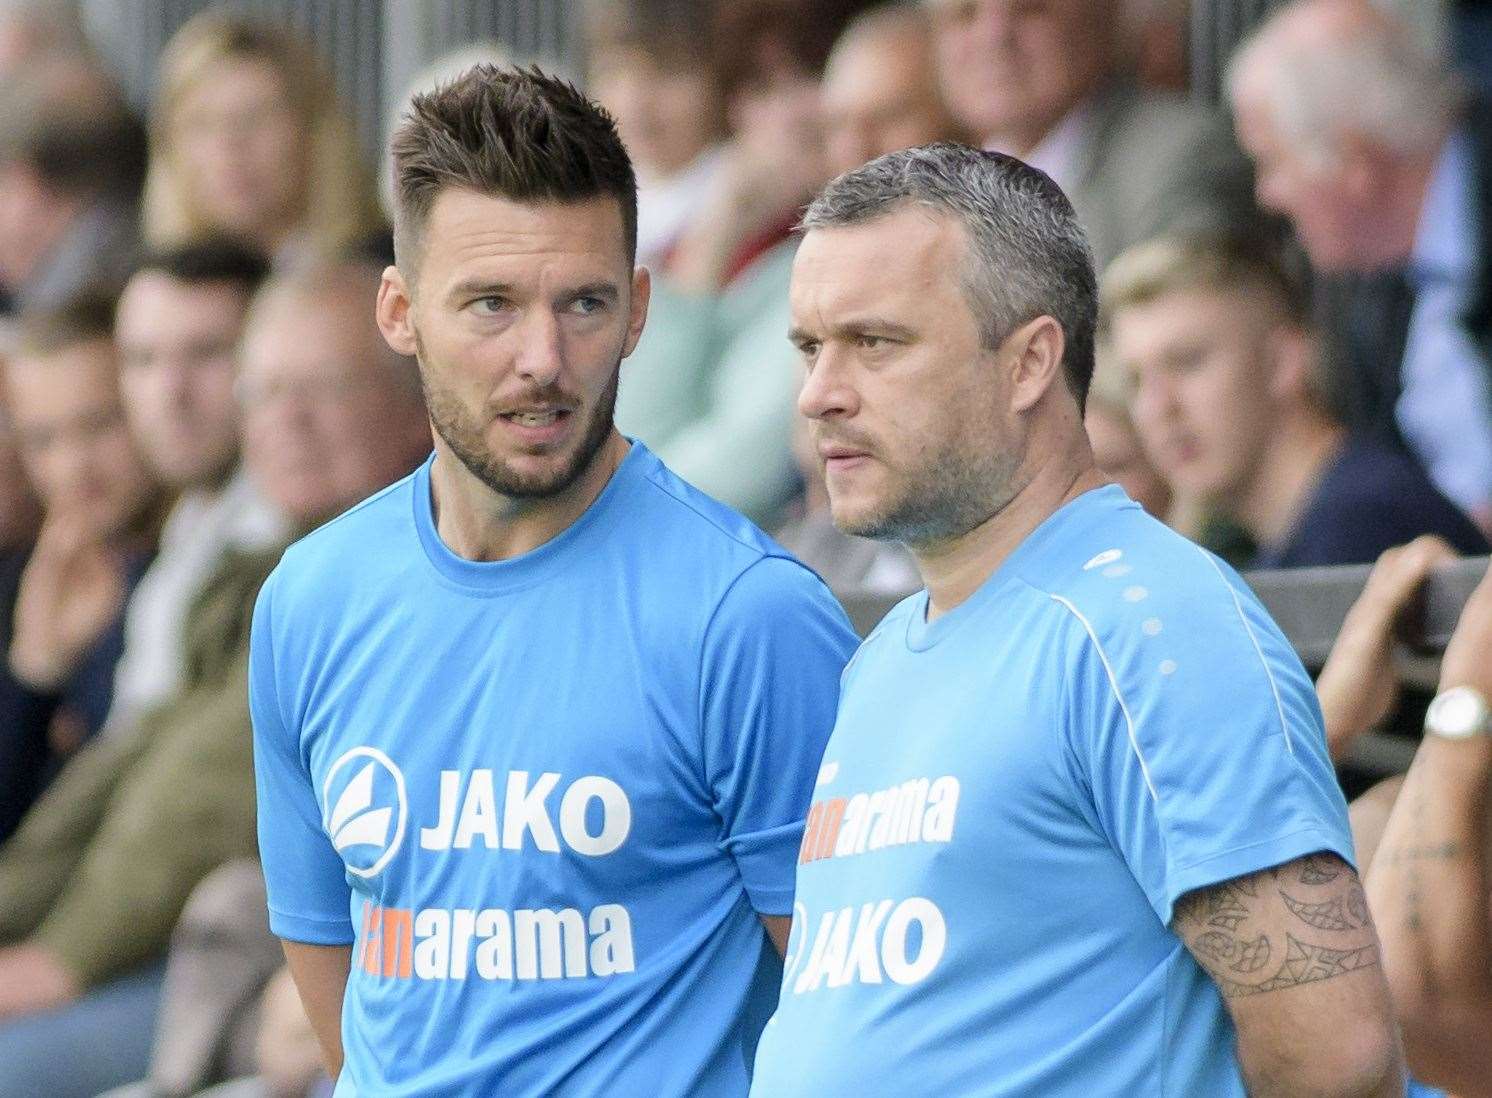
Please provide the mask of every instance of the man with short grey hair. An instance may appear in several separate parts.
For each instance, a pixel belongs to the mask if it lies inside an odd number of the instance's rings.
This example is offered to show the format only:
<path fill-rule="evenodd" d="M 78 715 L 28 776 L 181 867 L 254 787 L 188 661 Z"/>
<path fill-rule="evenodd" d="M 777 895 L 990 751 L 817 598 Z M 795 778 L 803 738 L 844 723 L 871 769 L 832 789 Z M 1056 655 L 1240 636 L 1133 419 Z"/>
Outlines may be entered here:
<path fill-rule="evenodd" d="M 1349 405 L 1363 408 L 1376 428 L 1400 434 L 1444 494 L 1492 530 L 1492 242 L 1492 108 L 1469 100 L 1445 61 L 1426 50 L 1405 27 L 1367 0 L 1304 0 L 1287 6 L 1262 25 L 1233 58 L 1228 79 L 1240 141 L 1256 162 L 1259 203 L 1289 217 L 1317 269 L 1361 275 L 1403 268 L 1412 300 L 1404 321 L 1365 350 L 1363 366 L 1343 378 Z M 1337 322 L 1340 328 L 1372 328 L 1387 311 L 1379 307 Z M 1357 332 L 1343 332 L 1350 345 L 1361 340 Z"/>
<path fill-rule="evenodd" d="M 808 371 L 798 406 L 812 420 L 835 520 L 844 531 L 907 543 L 928 587 L 892 609 L 850 662 L 800 851 L 795 910 L 778 1010 L 760 1042 L 752 1093 L 773 1098 L 856 1093 L 1008 1096 L 1402 1094 L 1400 1059 L 1374 931 L 1358 881 L 1344 804 L 1330 766 L 1311 682 L 1280 632 L 1233 571 L 1148 516 L 1096 470 L 1081 418 L 1093 366 L 1096 292 L 1088 247 L 1070 204 L 1049 177 L 1011 157 L 938 144 L 883 157 L 838 179 L 809 207 L 791 284 L 792 336 Z"/>

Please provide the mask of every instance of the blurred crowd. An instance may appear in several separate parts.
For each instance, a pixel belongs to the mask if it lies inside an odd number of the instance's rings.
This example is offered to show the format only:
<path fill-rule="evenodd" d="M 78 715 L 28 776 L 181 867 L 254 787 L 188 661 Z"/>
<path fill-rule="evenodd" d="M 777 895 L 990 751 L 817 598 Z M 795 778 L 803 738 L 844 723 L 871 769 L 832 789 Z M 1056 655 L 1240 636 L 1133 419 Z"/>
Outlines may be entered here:
<path fill-rule="evenodd" d="M 1087 229 L 1103 292 L 1100 363 L 1086 417 L 1098 464 L 1151 512 L 1244 568 L 1364 563 L 1426 534 L 1435 536 L 1354 621 L 1358 651 L 1386 648 L 1394 613 L 1438 558 L 1488 553 L 1492 497 L 1492 22 L 1476 4 L 1397 4 L 1442 14 L 1437 35 L 1370 0 L 1296 0 L 1253 29 L 1229 60 L 1222 104 L 1188 94 L 1189 0 L 583 0 L 583 86 L 615 115 L 639 175 L 638 259 L 655 273 L 650 323 L 623 373 L 616 419 L 684 478 L 763 524 L 842 592 L 890 595 L 918 585 L 907 553 L 838 533 L 795 406 L 802 370 L 786 336 L 789 273 L 802 206 L 832 177 L 884 152 L 950 140 L 1012 153 L 1043 169 L 1067 191 Z M 185 1095 L 240 1075 L 232 1093 L 301 1096 L 321 1087 L 313 1044 L 266 929 L 256 868 L 249 721 L 244 694 L 249 613 L 258 586 L 289 541 L 411 470 L 430 450 L 417 370 L 379 338 L 371 302 L 392 249 L 375 174 L 328 72 L 300 32 L 211 8 L 184 24 L 161 56 L 147 116 L 138 118 L 67 3 L 0 4 L 0 908 L 0 1098 L 35 1094 L 24 1066 L 66 1057 L 79 1096 L 148 1076 L 132 1094 Z M 1348 704 L 1384 664 L 1343 659 L 1324 699 L 1345 743 L 1385 713 Z M 502 52 L 480 45 L 434 63 L 418 87 Z M 1464 1096 L 1481 1092 L 1431 1057 Z"/>

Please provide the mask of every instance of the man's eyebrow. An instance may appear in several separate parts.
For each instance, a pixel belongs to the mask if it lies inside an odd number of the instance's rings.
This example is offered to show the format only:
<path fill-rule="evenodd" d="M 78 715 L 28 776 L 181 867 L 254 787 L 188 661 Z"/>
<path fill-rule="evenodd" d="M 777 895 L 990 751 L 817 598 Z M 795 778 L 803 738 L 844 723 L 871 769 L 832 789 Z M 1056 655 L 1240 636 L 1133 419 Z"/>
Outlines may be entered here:
<path fill-rule="evenodd" d="M 460 281 L 451 287 L 450 296 L 456 298 L 492 296 L 507 297 L 515 296 L 516 289 L 511 283 L 474 278 Z M 563 296 L 567 299 L 591 296 L 615 302 L 620 296 L 620 289 L 614 281 L 598 280 L 584 283 L 564 291 Z"/>
<path fill-rule="evenodd" d="M 870 334 L 901 340 L 912 340 L 917 334 L 914 329 L 886 318 L 869 315 L 841 320 L 830 327 L 830 336 L 841 339 L 851 339 Z"/>
<path fill-rule="evenodd" d="M 511 296 L 514 288 L 508 283 L 478 279 L 465 279 L 453 285 L 449 292 L 451 297 Z"/>
<path fill-rule="evenodd" d="M 617 301 L 620 296 L 620 289 L 616 283 L 608 281 L 598 281 L 583 284 L 568 292 L 566 296 L 570 298 L 591 297 L 603 298 L 608 301 Z"/>

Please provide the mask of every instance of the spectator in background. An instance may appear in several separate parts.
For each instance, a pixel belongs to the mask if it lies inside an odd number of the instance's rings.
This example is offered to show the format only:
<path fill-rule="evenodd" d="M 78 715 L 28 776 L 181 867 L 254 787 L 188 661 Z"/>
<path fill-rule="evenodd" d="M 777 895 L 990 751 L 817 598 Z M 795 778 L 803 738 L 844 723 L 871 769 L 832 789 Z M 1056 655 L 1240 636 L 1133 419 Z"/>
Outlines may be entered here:
<path fill-rule="evenodd" d="M 208 235 L 227 234 L 249 243 L 280 265 L 308 254 L 336 254 L 378 232 L 382 226 L 373 186 L 349 121 L 324 68 L 291 31 L 210 9 L 183 25 L 162 54 L 157 101 L 152 121 L 151 160 L 144 199 L 143 228 L 147 244 L 167 248 Z"/>
<path fill-rule="evenodd" d="M 794 3 L 789 0 L 722 0 L 717 30 L 731 138 L 698 213 L 673 249 L 666 277 L 654 279 L 650 323 L 623 373 L 615 420 L 624 433 L 642 439 L 680 477 L 766 526 L 775 523 L 800 486 L 791 450 L 795 396 L 801 376 L 793 352 L 783 336 L 788 326 L 786 290 L 795 243 L 790 231 L 803 204 L 827 178 L 817 81 L 836 36 L 858 5 L 849 0 Z"/>
<path fill-rule="evenodd" d="M 136 242 L 137 202 L 145 168 L 145 138 L 139 122 L 123 106 L 120 92 L 91 61 L 64 57 L 23 66 L 0 83 L 0 181 L 0 285 L 13 312 L 55 309 L 89 286 L 109 287 L 122 278 L 133 258 Z"/>
<path fill-rule="evenodd" d="M 1385 327 L 1377 299 L 1351 301 L 1333 326 L 1346 329 L 1349 345 L 1372 332 L 1371 346 L 1357 348 L 1355 371 L 1344 380 L 1354 425 L 1402 436 L 1441 490 L 1487 528 L 1492 519 L 1492 199 L 1492 104 L 1466 98 L 1443 60 L 1424 51 L 1401 26 L 1366 0 L 1305 0 L 1278 11 L 1243 45 L 1230 66 L 1229 87 L 1241 142 L 1256 161 L 1259 203 L 1287 215 L 1318 270 L 1365 273 L 1403 267 L 1413 304 Z"/>
<path fill-rule="evenodd" d="M 826 64 L 821 93 L 821 102 L 829 176 L 848 171 L 882 154 L 937 141 L 958 139 L 960 133 L 939 93 L 930 18 L 922 7 L 913 2 L 883 4 L 857 17 L 837 40 Z"/>
<path fill-rule="evenodd" d="M 667 270 L 675 245 L 700 214 L 724 161 L 725 103 L 717 51 L 725 45 L 714 36 L 717 4 L 712 0 L 593 0 L 586 8 L 586 37 L 592 93 L 614 116 L 638 175 L 638 262 L 656 273 Z"/>
<path fill-rule="evenodd" d="M 1118 258 L 1106 273 L 1103 290 L 1107 332 L 1117 363 L 1135 379 L 1134 419 L 1155 466 L 1181 494 L 1193 496 L 1246 531 L 1258 548 L 1252 567 L 1283 567 L 1371 562 L 1388 548 L 1432 532 L 1467 553 L 1487 552 L 1487 544 L 1474 525 L 1431 484 L 1414 460 L 1377 440 L 1349 434 L 1326 410 L 1320 391 L 1316 344 L 1301 295 L 1283 269 L 1263 250 L 1242 239 L 1212 235 L 1165 238 L 1137 246 Z"/>
<path fill-rule="evenodd" d="M 207 239 L 143 258 L 126 284 L 116 310 L 115 333 L 126 417 L 149 465 L 176 497 L 161 531 L 157 553 L 126 608 L 123 654 L 117 667 L 109 725 L 122 734 L 143 712 L 174 694 L 185 675 L 185 621 L 189 607 L 229 550 L 264 549 L 280 543 L 286 532 L 283 518 L 260 495 L 239 463 L 240 410 L 234 394 L 237 349 L 250 300 L 268 271 L 263 258 L 232 241 Z"/>
<path fill-rule="evenodd" d="M 1403 1033 L 1408 1065 L 1417 1078 L 1465 1098 L 1492 1097 L 1492 1048 L 1485 1039 L 1492 1028 L 1492 900 L 1489 892 L 1489 807 L 1492 803 L 1492 580 L 1489 572 L 1469 598 L 1443 656 L 1437 696 L 1426 716 L 1425 736 L 1401 788 L 1365 878 L 1368 903 L 1381 930 L 1384 966 Z"/>
<path fill-rule="evenodd" d="M 16 684 L 42 701 L 55 754 L 66 753 L 101 729 L 112 699 L 114 669 L 123 645 L 123 606 L 154 551 L 161 510 L 160 490 L 127 427 L 120 395 L 117 356 L 112 339 L 112 300 L 87 295 L 52 313 L 35 314 L 24 325 L 4 377 L 20 456 L 45 510 L 44 521 L 20 579 L 7 664 Z"/>
<path fill-rule="evenodd" d="M 1413 1075 L 1465 1098 L 1492 1098 L 1492 1056 L 1485 1038 L 1492 1024 L 1492 896 L 1487 861 L 1492 848 L 1492 712 L 1487 708 L 1492 689 L 1492 573 L 1488 573 L 1470 596 L 1441 658 L 1439 697 L 1425 717 L 1425 736 L 1407 774 L 1386 779 L 1352 804 L 1354 838 L 1370 907 L 1379 929 L 1384 964 Z M 1342 758 L 1356 738 L 1388 716 L 1400 687 L 1393 657 L 1396 630 L 1428 576 L 1456 556 L 1440 538 L 1424 537 L 1383 553 L 1344 622 L 1317 685 L 1333 757 Z M 1442 1094 L 1412 1083 L 1410 1096 Z"/>
<path fill-rule="evenodd" d="M 251 737 L 245 686 L 249 617 L 259 585 L 279 553 L 229 550 L 193 607 L 187 623 L 186 676 L 171 698 L 142 716 L 132 734 L 104 738 L 71 762 L 0 854 L 0 943 L 0 1014 L 0 1098 L 84 1098 L 145 1075 L 168 937 L 191 890 L 216 865 L 255 854 Z M 245 331 L 242 385 L 246 461 L 259 490 L 303 532 L 410 470 L 429 449 L 429 436 L 414 367 L 385 348 L 370 309 L 379 275 L 371 266 L 304 270 L 269 283 L 255 299 Z"/>
<path fill-rule="evenodd" d="M 1048 173 L 1070 197 L 1089 235 L 1099 270 L 1128 245 L 1168 230 L 1229 226 L 1252 217 L 1247 166 L 1218 121 L 1187 100 L 1137 88 L 1124 70 L 1119 0 L 924 0 L 935 17 L 942 90 L 957 120 L 989 147 L 1015 155 Z"/>

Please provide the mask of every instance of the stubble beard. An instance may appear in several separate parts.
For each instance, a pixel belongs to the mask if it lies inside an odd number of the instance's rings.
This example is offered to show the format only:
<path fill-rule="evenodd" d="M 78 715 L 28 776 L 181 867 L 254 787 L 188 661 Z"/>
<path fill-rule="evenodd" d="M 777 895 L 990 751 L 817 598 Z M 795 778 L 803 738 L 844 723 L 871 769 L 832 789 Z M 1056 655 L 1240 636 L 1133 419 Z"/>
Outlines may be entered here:
<path fill-rule="evenodd" d="M 1007 452 L 975 456 L 950 450 L 940 453 L 924 472 L 903 480 L 901 490 L 875 508 L 858 516 L 835 517 L 836 526 L 845 533 L 874 540 L 900 542 L 914 549 L 946 542 L 973 530 L 1003 508 L 1014 495 L 1016 471 L 1020 464 L 1018 455 Z"/>
<path fill-rule="evenodd" d="M 493 455 L 487 447 L 482 423 L 469 413 L 457 398 L 431 386 L 422 341 L 416 336 L 417 359 L 426 406 L 434 431 L 472 476 L 495 494 L 511 499 L 540 500 L 561 494 L 590 469 L 613 429 L 615 408 L 619 387 L 620 355 L 613 369 L 611 380 L 592 411 L 579 442 L 560 465 L 545 472 L 525 474 Z M 559 399 L 563 394 L 556 386 L 535 394 L 536 399 Z"/>

